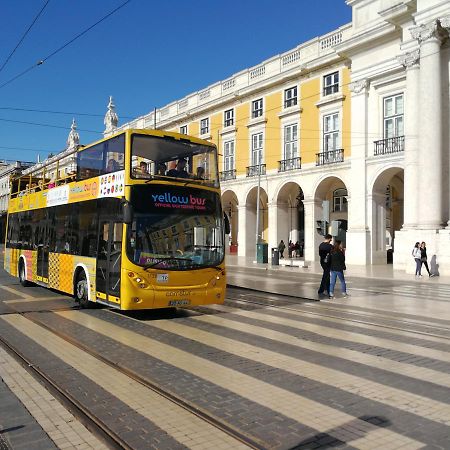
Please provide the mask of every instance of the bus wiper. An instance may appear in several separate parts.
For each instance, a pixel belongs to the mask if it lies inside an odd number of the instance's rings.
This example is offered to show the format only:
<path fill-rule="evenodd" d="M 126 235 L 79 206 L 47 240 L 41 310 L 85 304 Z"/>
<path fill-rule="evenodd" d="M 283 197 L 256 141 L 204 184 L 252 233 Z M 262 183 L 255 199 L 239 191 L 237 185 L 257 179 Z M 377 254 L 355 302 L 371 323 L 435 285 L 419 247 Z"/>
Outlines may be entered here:
<path fill-rule="evenodd" d="M 184 261 L 191 261 L 185 258 L 173 257 L 165 257 L 163 258 L 157 258 L 159 259 L 155 262 L 148 264 L 142 267 L 146 270 L 150 268 L 154 267 L 162 262 L 169 261 L 175 261 L 179 260 Z"/>

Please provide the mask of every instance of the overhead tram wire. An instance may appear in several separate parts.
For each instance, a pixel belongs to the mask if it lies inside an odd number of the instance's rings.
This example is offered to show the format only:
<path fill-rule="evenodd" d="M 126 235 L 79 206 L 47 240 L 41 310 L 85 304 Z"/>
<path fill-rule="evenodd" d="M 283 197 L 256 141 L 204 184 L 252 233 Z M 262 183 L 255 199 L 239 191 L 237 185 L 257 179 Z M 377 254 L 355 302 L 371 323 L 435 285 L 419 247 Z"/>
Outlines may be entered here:
<path fill-rule="evenodd" d="M 3 70 L 8 63 L 11 58 L 14 54 L 34 25 L 45 9 L 50 1 L 51 0 L 47 0 L 46 2 L 36 16 L 15 47 L 6 59 L 2 66 L 0 68 L 0 72 Z"/>
<path fill-rule="evenodd" d="M 0 121 L 4 122 L 19 123 L 19 124 L 32 125 L 44 127 L 48 127 L 55 128 L 70 130 L 72 128 L 71 127 L 55 125 L 42 123 L 23 121 L 14 120 L 10 119 L 0 118 Z M 89 132 L 90 133 L 103 134 L 103 132 L 102 131 L 94 130 L 82 129 L 78 128 L 79 131 Z"/>
<path fill-rule="evenodd" d="M 17 79 L 21 77 L 33 69 L 39 66 L 71 44 L 76 40 L 85 34 L 115 13 L 122 8 L 127 4 L 131 2 L 131 0 L 126 0 L 126 1 L 92 25 L 80 33 L 60 47 L 22 72 L 12 78 L 1 85 L 0 84 L 0 89 L 6 86 Z"/>
<path fill-rule="evenodd" d="M 52 114 L 56 114 L 76 116 L 102 117 L 106 114 L 81 113 L 79 112 L 71 112 L 59 111 L 45 110 L 33 109 L 23 108 L 5 107 L 1 107 L 0 105 L 0 110 L 18 111 L 25 112 L 35 112 Z M 129 116 L 121 115 L 121 118 L 130 119 L 134 120 L 135 116 Z"/>

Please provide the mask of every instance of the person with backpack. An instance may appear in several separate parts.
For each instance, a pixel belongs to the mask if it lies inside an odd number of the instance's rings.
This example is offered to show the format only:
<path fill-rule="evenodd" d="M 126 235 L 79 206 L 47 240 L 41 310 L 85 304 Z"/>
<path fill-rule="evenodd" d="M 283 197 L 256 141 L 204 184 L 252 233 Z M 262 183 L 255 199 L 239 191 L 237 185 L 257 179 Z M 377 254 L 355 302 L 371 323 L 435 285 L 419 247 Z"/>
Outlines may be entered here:
<path fill-rule="evenodd" d="M 324 240 L 319 246 L 319 250 L 320 264 L 323 270 L 322 280 L 318 291 L 319 296 L 324 295 L 326 290 L 328 296 L 330 289 L 330 253 L 333 248 L 331 243 L 332 237 L 329 233 L 324 236 Z"/>
<path fill-rule="evenodd" d="M 336 282 L 337 278 L 339 278 L 341 285 L 342 294 L 344 298 L 347 298 L 348 296 L 344 274 L 344 270 L 346 270 L 345 259 L 345 255 L 343 250 L 341 241 L 336 240 L 333 248 L 330 253 L 330 283 L 329 298 L 334 300 L 334 289 Z"/>
<path fill-rule="evenodd" d="M 416 265 L 415 275 L 418 279 L 422 277 L 421 272 L 422 261 L 421 258 L 422 256 L 419 242 L 416 242 L 414 247 L 412 251 L 412 255 L 415 261 Z"/>

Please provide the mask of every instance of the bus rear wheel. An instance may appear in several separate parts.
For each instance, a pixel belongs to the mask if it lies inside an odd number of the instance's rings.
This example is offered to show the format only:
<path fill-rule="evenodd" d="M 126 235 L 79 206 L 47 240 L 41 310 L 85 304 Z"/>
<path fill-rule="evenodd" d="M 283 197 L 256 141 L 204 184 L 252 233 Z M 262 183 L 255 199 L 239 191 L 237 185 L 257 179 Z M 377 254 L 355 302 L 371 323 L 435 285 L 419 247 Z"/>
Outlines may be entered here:
<path fill-rule="evenodd" d="M 18 273 L 19 271 L 19 281 L 22 286 L 27 287 L 31 285 L 31 284 L 26 278 L 25 266 L 23 261 L 21 260 L 19 264 Z"/>
<path fill-rule="evenodd" d="M 79 304 L 81 308 L 88 308 L 90 303 L 88 299 L 88 285 L 86 276 L 83 270 L 77 276 L 75 283 L 74 295 L 75 299 Z"/>

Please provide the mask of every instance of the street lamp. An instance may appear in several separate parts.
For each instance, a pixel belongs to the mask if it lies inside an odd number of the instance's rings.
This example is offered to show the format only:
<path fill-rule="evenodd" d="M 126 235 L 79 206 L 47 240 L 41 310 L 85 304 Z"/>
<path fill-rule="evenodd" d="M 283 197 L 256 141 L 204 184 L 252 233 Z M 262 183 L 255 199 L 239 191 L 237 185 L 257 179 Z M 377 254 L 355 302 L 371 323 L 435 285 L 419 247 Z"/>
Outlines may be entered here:
<path fill-rule="evenodd" d="M 258 175 L 258 182 L 256 206 L 256 253 L 257 251 L 257 247 L 260 242 L 259 222 L 260 218 L 260 195 L 261 173 L 261 149 L 259 149 L 259 154 Z"/>

